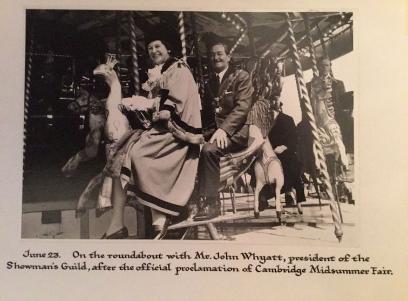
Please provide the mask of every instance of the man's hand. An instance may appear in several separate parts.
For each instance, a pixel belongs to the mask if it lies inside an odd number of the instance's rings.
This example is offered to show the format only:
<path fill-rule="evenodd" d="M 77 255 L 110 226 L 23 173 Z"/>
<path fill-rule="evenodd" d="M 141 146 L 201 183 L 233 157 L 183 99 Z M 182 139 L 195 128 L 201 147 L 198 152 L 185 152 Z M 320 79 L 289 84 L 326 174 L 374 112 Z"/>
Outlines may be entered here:
<path fill-rule="evenodd" d="M 216 130 L 212 136 L 209 142 L 212 143 L 215 141 L 216 141 L 218 149 L 219 148 L 224 149 L 228 146 L 228 142 L 227 133 L 222 129 L 220 128 Z"/>
<path fill-rule="evenodd" d="M 284 152 L 286 149 L 287 151 L 287 147 L 284 145 L 281 145 L 277 146 L 274 150 L 274 151 L 276 154 L 280 154 Z"/>

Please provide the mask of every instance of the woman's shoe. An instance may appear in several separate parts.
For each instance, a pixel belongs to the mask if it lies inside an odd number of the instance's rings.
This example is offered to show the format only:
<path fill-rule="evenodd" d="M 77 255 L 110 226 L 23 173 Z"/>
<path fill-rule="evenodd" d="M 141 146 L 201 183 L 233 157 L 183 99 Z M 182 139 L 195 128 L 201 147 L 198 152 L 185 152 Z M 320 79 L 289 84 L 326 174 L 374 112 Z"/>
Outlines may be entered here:
<path fill-rule="evenodd" d="M 297 203 L 298 214 L 299 213 L 301 215 L 303 215 L 303 210 L 301 204 L 302 203 Z"/>
<path fill-rule="evenodd" d="M 260 213 L 256 211 L 254 211 L 254 217 L 257 219 L 259 219 L 260 215 Z"/>
<path fill-rule="evenodd" d="M 109 235 L 104 234 L 101 239 L 124 239 L 128 238 L 128 229 L 125 227 L 124 227 L 119 230 Z"/>

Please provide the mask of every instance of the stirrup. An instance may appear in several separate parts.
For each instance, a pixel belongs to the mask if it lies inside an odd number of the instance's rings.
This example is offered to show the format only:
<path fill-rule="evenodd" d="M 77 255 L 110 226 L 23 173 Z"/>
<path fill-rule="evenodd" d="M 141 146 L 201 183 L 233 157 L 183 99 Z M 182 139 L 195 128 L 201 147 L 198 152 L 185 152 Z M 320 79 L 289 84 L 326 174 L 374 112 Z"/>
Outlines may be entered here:
<path fill-rule="evenodd" d="M 170 218 L 166 217 L 165 223 L 163 225 L 162 229 L 160 230 L 159 231 L 156 235 L 153 240 L 160 240 L 165 237 L 165 236 L 167 233 L 168 227 L 170 223 Z"/>

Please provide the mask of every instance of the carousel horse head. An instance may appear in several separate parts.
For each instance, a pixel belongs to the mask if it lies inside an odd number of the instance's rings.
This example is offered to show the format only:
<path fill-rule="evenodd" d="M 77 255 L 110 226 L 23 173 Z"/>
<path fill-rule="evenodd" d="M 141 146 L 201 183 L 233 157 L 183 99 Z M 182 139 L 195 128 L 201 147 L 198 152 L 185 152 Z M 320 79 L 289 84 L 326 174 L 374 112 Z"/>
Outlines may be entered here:
<path fill-rule="evenodd" d="M 115 55 L 109 54 L 106 57 L 106 63 L 98 65 L 93 71 L 94 76 L 95 75 L 99 75 L 103 76 L 106 82 L 110 85 L 114 80 L 118 79 L 118 77 L 114 69 L 114 68 L 118 62 L 118 61 L 115 57 Z"/>

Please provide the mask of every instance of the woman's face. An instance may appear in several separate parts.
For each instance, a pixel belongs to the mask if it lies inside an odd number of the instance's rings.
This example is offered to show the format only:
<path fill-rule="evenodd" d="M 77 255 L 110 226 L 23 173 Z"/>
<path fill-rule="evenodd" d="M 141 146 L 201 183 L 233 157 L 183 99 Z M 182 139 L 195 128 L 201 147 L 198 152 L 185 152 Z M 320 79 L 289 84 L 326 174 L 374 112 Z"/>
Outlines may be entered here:
<path fill-rule="evenodd" d="M 166 47 L 160 40 L 155 40 L 157 41 L 153 41 L 148 44 L 148 53 L 155 65 L 159 65 L 165 63 L 166 61 L 169 57 L 169 51 Z"/>

